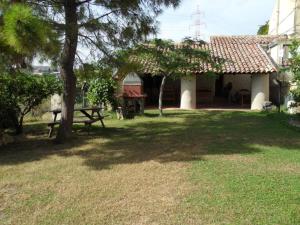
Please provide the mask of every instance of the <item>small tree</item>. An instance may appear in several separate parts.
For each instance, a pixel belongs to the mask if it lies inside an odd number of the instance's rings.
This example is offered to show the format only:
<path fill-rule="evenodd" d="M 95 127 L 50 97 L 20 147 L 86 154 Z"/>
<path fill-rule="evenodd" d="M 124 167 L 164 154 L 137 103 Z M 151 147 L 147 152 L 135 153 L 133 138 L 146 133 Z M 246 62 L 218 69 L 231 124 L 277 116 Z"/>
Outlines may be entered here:
<path fill-rule="evenodd" d="M 93 105 L 100 105 L 104 104 L 106 106 L 109 104 L 113 106 L 115 105 L 115 96 L 114 96 L 116 88 L 116 82 L 111 78 L 113 77 L 100 77 L 91 81 L 90 84 L 89 89 L 87 93 L 87 98 L 89 102 Z"/>
<path fill-rule="evenodd" d="M 140 66 L 134 68 L 139 68 L 139 72 L 143 71 L 143 67 L 142 62 L 146 61 L 154 66 L 156 71 L 153 75 L 161 75 L 162 77 L 159 94 L 159 107 L 158 105 L 160 117 L 163 115 L 163 100 L 164 88 L 167 78 L 176 79 L 181 77 L 185 77 L 194 75 L 196 70 L 201 69 L 201 65 L 210 64 L 212 69 L 217 69 L 219 64 L 218 64 L 216 59 L 203 47 L 206 44 L 202 41 L 196 41 L 186 38 L 180 45 L 176 45 L 173 41 L 169 40 L 155 39 L 148 43 L 138 46 L 134 52 L 134 56 L 131 61 L 132 61 L 136 64 L 140 64 Z M 212 72 L 206 72 L 209 74 Z"/>
<path fill-rule="evenodd" d="M 285 68 L 285 71 L 289 71 L 292 73 L 293 77 L 293 81 L 295 84 L 295 88 L 291 90 L 291 94 L 292 94 L 294 99 L 297 104 L 299 104 L 300 100 L 300 51 L 299 53 L 300 45 L 300 41 L 298 40 L 293 40 L 291 45 L 290 46 L 289 50 L 290 50 L 291 57 L 289 61 L 290 64 L 286 70 Z"/>
<path fill-rule="evenodd" d="M 268 20 L 265 24 L 260 26 L 258 31 L 257 34 L 260 35 L 268 35 L 269 31 L 269 22 Z"/>
<path fill-rule="evenodd" d="M 13 77 L 9 75 L 0 75 L 0 116 L 1 114 L 0 124 L 3 128 L 8 127 L 14 127 L 17 135 L 23 132 L 23 122 L 24 118 L 29 112 L 40 104 L 45 99 L 56 93 L 60 93 L 62 88 L 61 82 L 55 77 L 50 75 L 44 76 L 39 76 L 28 74 L 21 73 Z"/>

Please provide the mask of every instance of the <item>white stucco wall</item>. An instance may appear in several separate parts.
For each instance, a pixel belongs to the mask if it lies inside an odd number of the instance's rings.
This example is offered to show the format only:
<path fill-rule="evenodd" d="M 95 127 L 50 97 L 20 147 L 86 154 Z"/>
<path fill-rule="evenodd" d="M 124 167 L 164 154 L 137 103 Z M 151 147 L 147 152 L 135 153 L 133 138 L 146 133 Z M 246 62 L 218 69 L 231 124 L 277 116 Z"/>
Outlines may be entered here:
<path fill-rule="evenodd" d="M 183 109 L 195 109 L 196 107 L 196 76 L 193 76 L 189 77 L 181 78 L 181 95 L 180 108 Z"/>
<path fill-rule="evenodd" d="M 300 37 L 300 0 L 296 0 L 295 13 L 295 35 L 298 37 Z"/>
<path fill-rule="evenodd" d="M 277 46 L 272 46 L 274 47 L 270 48 L 270 55 L 274 61 L 278 64 L 280 63 L 280 56 L 279 58 L 280 53 L 282 50 L 282 46 L 280 45 L 275 45 Z"/>
<path fill-rule="evenodd" d="M 299 0 L 275 0 L 275 4 L 270 20 L 270 25 L 269 34 L 273 35 L 284 34 L 292 35 L 297 31 L 298 27 L 297 25 L 296 27 L 299 9 L 297 7 L 298 3 L 299 5 Z"/>
<path fill-rule="evenodd" d="M 269 75 L 261 75 L 257 74 L 259 75 L 252 75 L 251 78 L 251 110 L 262 110 L 264 102 L 269 101 Z"/>

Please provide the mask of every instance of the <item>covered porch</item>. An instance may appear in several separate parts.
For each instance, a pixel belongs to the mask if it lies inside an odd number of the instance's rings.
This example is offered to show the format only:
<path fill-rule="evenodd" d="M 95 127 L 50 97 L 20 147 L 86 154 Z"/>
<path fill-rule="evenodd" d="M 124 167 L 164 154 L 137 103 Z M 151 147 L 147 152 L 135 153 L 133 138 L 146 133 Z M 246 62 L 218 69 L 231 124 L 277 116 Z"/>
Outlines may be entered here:
<path fill-rule="evenodd" d="M 194 76 L 173 80 L 171 79 L 167 80 L 164 91 L 163 99 L 164 107 L 171 108 L 191 109 L 202 108 L 223 108 L 261 110 L 262 110 L 264 102 L 269 101 L 269 74 L 221 74 L 213 76 L 199 74 L 195 74 Z M 148 108 L 157 107 L 158 103 L 159 89 L 161 81 L 161 76 L 153 76 L 155 77 L 144 75 L 146 76 L 142 76 L 144 93 L 146 94 L 145 105 Z"/>
<path fill-rule="evenodd" d="M 230 37 L 220 36 L 212 37 L 210 43 L 206 44 L 205 48 L 210 50 L 211 54 L 224 60 L 220 68 L 212 71 L 209 65 L 204 63 L 199 62 L 199 67 L 195 68 L 192 76 L 182 78 L 175 80 L 171 79 L 167 80 L 164 91 L 163 100 L 164 107 L 169 107 L 185 109 L 208 108 L 244 108 L 254 110 L 262 110 L 265 103 L 269 101 L 270 91 L 270 75 L 276 76 L 277 72 L 277 68 L 267 53 L 260 44 L 264 45 L 272 42 L 272 38 L 234 36 Z M 139 74 L 142 80 L 143 86 L 143 90 L 146 96 L 145 103 L 145 107 L 157 107 L 158 103 L 159 88 L 162 78 L 160 75 L 152 76 L 158 73 L 156 66 L 152 63 L 145 62 L 145 68 L 143 72 L 148 74 Z M 207 72 L 214 72 L 218 74 L 214 76 L 207 75 Z M 198 47 L 203 49 L 203 46 Z"/>

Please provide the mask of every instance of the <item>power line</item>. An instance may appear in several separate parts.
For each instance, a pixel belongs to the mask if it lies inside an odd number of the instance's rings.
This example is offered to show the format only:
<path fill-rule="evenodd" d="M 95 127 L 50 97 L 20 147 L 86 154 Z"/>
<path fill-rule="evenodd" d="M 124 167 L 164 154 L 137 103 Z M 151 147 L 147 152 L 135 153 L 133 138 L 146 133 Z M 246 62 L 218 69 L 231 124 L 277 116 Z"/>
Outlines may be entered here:
<path fill-rule="evenodd" d="M 194 27 L 195 34 L 193 35 L 195 35 L 195 39 L 200 40 L 202 37 L 203 36 L 202 31 L 203 26 L 206 26 L 206 23 L 202 22 L 204 16 L 204 12 L 200 10 L 200 5 L 197 5 L 197 8 L 193 14 L 191 15 L 194 20 L 194 24 L 190 26 L 193 27 Z"/>

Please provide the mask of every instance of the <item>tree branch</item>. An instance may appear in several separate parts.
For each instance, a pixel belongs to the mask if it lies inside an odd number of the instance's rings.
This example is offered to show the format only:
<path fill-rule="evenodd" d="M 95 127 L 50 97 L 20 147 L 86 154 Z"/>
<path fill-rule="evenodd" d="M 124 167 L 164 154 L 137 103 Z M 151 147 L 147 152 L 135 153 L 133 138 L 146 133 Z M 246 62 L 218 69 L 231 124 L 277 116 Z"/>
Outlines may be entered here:
<path fill-rule="evenodd" d="M 94 21 L 97 21 L 107 16 L 109 16 L 109 15 L 119 11 L 120 10 L 115 10 L 111 11 L 100 16 L 96 18 L 90 20 L 86 22 L 79 25 L 79 27 L 83 27 Z"/>
<path fill-rule="evenodd" d="M 83 0 L 85 1 L 80 1 L 75 4 L 78 6 L 79 6 L 86 3 L 89 3 L 93 0 Z"/>
<path fill-rule="evenodd" d="M 107 56 L 110 56 L 110 54 L 102 48 L 101 48 L 97 42 L 90 37 L 86 35 L 82 35 L 84 34 L 79 33 L 79 36 L 84 38 L 86 39 L 98 49 L 102 52 Z"/>

